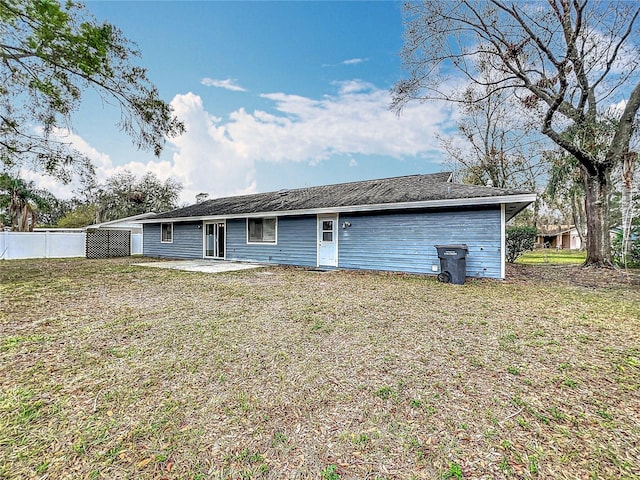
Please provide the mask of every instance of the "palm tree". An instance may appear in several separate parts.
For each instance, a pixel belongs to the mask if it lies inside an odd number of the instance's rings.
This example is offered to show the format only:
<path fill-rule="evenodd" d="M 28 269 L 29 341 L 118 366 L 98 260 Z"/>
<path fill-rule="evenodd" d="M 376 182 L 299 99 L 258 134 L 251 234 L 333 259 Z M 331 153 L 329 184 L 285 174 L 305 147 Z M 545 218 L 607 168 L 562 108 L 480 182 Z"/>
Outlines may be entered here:
<path fill-rule="evenodd" d="M 15 177 L 3 172 L 0 176 L 0 209 L 5 210 L 7 219 L 11 226 L 12 230 L 21 232 L 32 231 L 36 223 L 37 215 L 37 211 L 48 208 L 49 202 L 45 192 L 36 188 L 34 182 L 27 182 L 17 177 Z"/>

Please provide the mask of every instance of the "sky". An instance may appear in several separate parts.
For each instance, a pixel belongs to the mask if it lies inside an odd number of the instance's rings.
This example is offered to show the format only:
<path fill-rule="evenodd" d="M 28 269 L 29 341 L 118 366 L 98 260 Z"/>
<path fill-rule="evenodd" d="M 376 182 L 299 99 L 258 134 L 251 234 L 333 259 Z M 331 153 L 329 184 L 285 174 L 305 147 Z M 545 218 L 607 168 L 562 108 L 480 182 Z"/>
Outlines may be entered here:
<path fill-rule="evenodd" d="M 140 176 L 151 170 L 162 180 L 170 177 L 184 185 L 179 204 L 194 204 L 196 193 L 208 193 L 211 198 L 377 178 L 436 172 L 446 168 L 438 136 L 450 134 L 455 128 L 455 112 L 449 103 L 410 103 L 399 117 L 389 110 L 391 88 L 403 75 L 399 53 L 403 42 L 402 8 L 400 2 L 324 2 L 87 1 L 86 8 L 96 19 L 114 24 L 141 50 L 140 64 L 148 69 L 148 76 L 188 129 L 183 136 L 169 140 L 161 157 L 136 149 L 127 135 L 117 129 L 119 110 L 88 95 L 73 120 L 74 130 L 63 137 L 94 161 L 99 182 L 126 169 Z M 31 177 L 61 199 L 73 196 L 73 186 L 63 186 L 46 177 Z"/>

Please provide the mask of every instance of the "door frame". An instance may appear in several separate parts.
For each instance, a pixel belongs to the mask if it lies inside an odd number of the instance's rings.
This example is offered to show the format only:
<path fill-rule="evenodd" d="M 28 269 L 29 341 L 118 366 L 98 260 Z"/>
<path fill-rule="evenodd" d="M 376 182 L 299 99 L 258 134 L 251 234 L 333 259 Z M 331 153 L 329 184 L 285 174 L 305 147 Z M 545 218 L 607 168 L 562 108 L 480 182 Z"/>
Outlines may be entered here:
<path fill-rule="evenodd" d="M 317 255 L 317 259 L 316 263 L 318 267 L 338 267 L 338 230 L 339 214 L 317 214 L 316 221 L 317 230 L 316 235 Z M 322 245 L 322 232 L 323 234 L 322 223 L 325 220 L 333 220 L 333 242 L 334 246 L 333 259 L 332 263 L 320 263 L 320 249 Z"/>
<path fill-rule="evenodd" d="M 226 220 L 218 220 L 214 221 L 203 221 L 202 225 L 203 237 L 203 258 L 208 259 L 226 259 L 227 245 L 227 229 Z M 219 246 L 218 240 L 218 236 L 219 228 L 217 227 L 219 224 L 223 224 L 223 233 L 224 237 L 223 242 L 223 256 L 207 256 L 207 225 L 216 225 L 215 230 L 215 253 L 218 254 Z"/>

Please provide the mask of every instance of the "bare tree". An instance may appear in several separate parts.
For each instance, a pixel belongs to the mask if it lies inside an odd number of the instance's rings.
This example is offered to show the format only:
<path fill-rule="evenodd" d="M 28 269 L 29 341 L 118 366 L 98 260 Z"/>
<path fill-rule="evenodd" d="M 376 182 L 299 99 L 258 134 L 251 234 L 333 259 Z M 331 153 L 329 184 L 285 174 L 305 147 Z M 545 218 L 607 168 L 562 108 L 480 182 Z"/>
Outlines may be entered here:
<path fill-rule="evenodd" d="M 440 139 L 453 173 L 463 181 L 470 184 L 535 191 L 540 191 L 547 165 L 543 152 L 550 147 L 551 142 L 533 127 L 528 111 L 506 89 L 488 95 L 487 88 L 481 85 L 472 84 L 465 90 L 461 113 L 465 116 L 457 122 L 458 133 Z M 535 201 L 532 220 L 536 224 L 539 202 Z M 478 73 L 488 80 L 492 72 L 480 68 Z"/>
<path fill-rule="evenodd" d="M 549 0 L 545 3 L 510 2 L 499 0 L 458 0 L 454 2 L 429 0 L 405 5 L 405 43 L 402 54 L 403 64 L 409 76 L 394 86 L 392 108 L 399 113 L 410 100 L 444 99 L 461 102 L 459 90 L 449 84 L 454 72 L 469 82 L 480 84 L 487 89 L 488 97 L 505 89 L 513 93 L 526 107 L 539 111 L 539 127 L 553 142 L 577 159 L 584 183 L 588 233 L 586 265 L 612 267 L 610 240 L 608 231 L 610 176 L 614 167 L 620 164 L 627 154 L 640 104 L 640 82 L 637 21 L 640 13 L 640 5 L 634 2 L 590 2 L 586 0 Z M 613 104 L 620 104 L 616 130 L 609 145 L 601 152 L 592 150 L 601 116 Z M 478 74 L 478 59 L 498 75 L 486 82 Z M 570 126 L 581 135 L 565 135 Z"/>

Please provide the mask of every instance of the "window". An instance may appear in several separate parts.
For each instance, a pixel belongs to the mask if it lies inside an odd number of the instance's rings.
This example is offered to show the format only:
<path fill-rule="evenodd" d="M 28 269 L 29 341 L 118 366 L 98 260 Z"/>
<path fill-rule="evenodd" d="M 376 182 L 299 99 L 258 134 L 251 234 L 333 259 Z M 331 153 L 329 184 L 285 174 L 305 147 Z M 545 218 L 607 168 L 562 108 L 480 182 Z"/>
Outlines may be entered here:
<path fill-rule="evenodd" d="M 333 233 L 334 221 L 332 220 L 323 220 L 322 223 L 322 240 L 325 242 L 333 242 Z"/>
<path fill-rule="evenodd" d="M 171 223 L 161 223 L 161 243 L 172 243 L 173 241 L 173 224 Z"/>
<path fill-rule="evenodd" d="M 276 237 L 277 223 L 276 218 L 256 218 L 247 220 L 247 243 L 276 243 Z"/>

